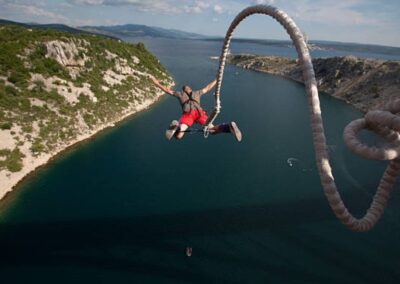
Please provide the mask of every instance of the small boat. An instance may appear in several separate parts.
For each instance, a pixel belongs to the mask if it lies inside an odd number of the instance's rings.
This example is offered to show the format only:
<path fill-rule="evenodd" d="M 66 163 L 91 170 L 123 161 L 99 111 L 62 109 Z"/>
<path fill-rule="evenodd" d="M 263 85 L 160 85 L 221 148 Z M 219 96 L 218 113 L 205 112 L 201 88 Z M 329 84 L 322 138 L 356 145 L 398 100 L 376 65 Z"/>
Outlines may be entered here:
<path fill-rule="evenodd" d="M 186 247 L 186 256 L 191 257 L 192 255 L 192 247 Z"/>

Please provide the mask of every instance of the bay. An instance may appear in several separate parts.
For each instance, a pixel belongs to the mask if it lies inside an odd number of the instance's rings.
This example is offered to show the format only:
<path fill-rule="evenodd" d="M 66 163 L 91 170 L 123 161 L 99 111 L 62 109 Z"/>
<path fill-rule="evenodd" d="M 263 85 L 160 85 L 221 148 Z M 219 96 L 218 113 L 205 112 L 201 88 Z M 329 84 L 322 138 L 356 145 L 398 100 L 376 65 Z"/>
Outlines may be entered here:
<path fill-rule="evenodd" d="M 31 177 L 0 204 L 0 248 L 3 257 L 0 262 L 1 279 L 8 283 L 91 283 L 378 283 L 398 283 L 400 279 L 400 233 L 399 184 L 395 189 L 382 219 L 371 232 L 361 234 L 350 232 L 340 224 L 332 213 L 323 194 L 315 166 L 309 123 L 306 96 L 303 85 L 281 78 L 227 66 L 222 91 L 222 112 L 217 122 L 236 120 L 243 133 L 243 142 L 237 143 L 231 135 L 212 136 L 206 139 L 198 134 L 188 135 L 181 141 L 165 141 L 164 132 L 170 121 L 180 116 L 179 104 L 173 97 L 165 97 L 148 110 L 135 115 L 121 124 L 70 150 Z M 363 115 L 352 107 L 325 94 L 320 95 L 326 131 L 335 178 L 346 204 L 356 216 L 362 216 L 369 205 L 387 163 L 367 160 L 354 156 L 342 143 L 342 131 L 346 124 Z M 188 83 L 196 90 L 203 87 L 216 76 L 217 62 L 208 58 L 219 54 L 220 43 L 216 42 L 141 38 L 177 80 L 176 88 Z M 261 46 L 241 44 L 232 47 L 232 52 L 253 52 Z M 212 109 L 211 93 L 204 98 L 205 109 Z M 378 138 L 363 132 L 363 139 L 373 144 Z M 194 248 L 192 258 L 185 255 L 186 246 Z"/>

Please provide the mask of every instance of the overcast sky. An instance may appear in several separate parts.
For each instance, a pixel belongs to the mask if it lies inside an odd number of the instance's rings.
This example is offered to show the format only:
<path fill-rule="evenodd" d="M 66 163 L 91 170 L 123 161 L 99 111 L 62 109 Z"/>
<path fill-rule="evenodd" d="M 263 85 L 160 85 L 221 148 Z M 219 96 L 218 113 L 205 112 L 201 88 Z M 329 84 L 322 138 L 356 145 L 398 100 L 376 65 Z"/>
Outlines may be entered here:
<path fill-rule="evenodd" d="M 92 25 L 142 24 L 176 29 L 208 35 L 217 36 L 224 36 L 227 28 L 236 14 L 249 5 L 260 4 L 270 4 L 286 11 L 303 31 L 307 33 L 309 39 L 378 44 L 400 47 L 400 1 L 396 0 L 262 0 L 52 0 L 41 0 L 37 1 L 27 0 L 0 0 L 0 18 L 22 22 L 51 23 L 63 23 L 71 26 Z M 257 15 L 245 20 L 240 26 L 235 34 L 236 37 L 271 39 L 289 39 L 279 24 L 269 17 Z"/>

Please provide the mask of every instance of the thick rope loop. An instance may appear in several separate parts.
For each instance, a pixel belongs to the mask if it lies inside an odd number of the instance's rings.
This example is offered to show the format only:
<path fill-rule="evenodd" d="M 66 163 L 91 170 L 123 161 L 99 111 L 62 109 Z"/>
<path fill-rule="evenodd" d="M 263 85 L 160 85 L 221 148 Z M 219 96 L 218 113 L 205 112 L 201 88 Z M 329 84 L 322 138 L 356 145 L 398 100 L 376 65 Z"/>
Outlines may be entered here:
<path fill-rule="evenodd" d="M 364 118 L 353 121 L 346 126 L 343 136 L 346 144 L 353 152 L 367 159 L 382 160 L 393 160 L 400 157 L 400 146 L 398 142 L 398 133 L 400 129 L 400 117 L 387 111 L 381 111 L 375 110 L 367 113 Z M 375 147 L 370 147 L 362 143 L 357 137 L 357 133 L 363 129 L 367 129 L 372 131 L 383 138 L 388 144 L 381 148 Z"/>
<path fill-rule="evenodd" d="M 369 230 L 375 225 L 382 215 L 395 182 L 400 172 L 400 137 L 399 133 L 400 127 L 400 119 L 397 115 L 400 111 L 400 100 L 389 104 L 379 112 L 369 112 L 365 118 L 349 123 L 344 132 L 345 141 L 353 151 L 367 158 L 385 160 L 390 160 L 389 164 L 383 175 L 371 204 L 364 217 L 358 219 L 351 215 L 345 206 L 337 189 L 330 165 L 321 113 L 317 84 L 309 51 L 302 32 L 291 18 L 283 11 L 271 6 L 257 5 L 246 8 L 238 14 L 232 22 L 226 34 L 220 56 L 215 93 L 215 103 L 214 110 L 206 122 L 206 129 L 213 123 L 220 111 L 220 93 L 226 59 L 233 33 L 235 29 L 243 19 L 253 14 L 264 14 L 272 17 L 282 25 L 289 35 L 296 49 L 302 69 L 304 83 L 308 97 L 310 121 L 317 166 L 325 195 L 331 208 L 338 219 L 352 231 L 364 232 Z M 393 146 L 387 146 L 383 149 L 364 145 L 357 139 L 357 133 L 364 128 L 371 130 L 380 135 Z"/>

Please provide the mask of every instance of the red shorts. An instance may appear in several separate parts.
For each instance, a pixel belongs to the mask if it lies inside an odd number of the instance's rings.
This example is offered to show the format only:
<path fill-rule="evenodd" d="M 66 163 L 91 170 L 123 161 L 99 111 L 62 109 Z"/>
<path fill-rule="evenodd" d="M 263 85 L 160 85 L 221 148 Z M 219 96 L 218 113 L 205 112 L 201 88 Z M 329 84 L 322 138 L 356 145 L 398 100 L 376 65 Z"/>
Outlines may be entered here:
<path fill-rule="evenodd" d="M 183 114 L 179 120 L 180 124 L 185 124 L 190 127 L 195 122 L 201 125 L 204 125 L 208 117 L 207 116 L 205 111 L 203 110 L 192 110 L 188 113 L 183 113 Z"/>

